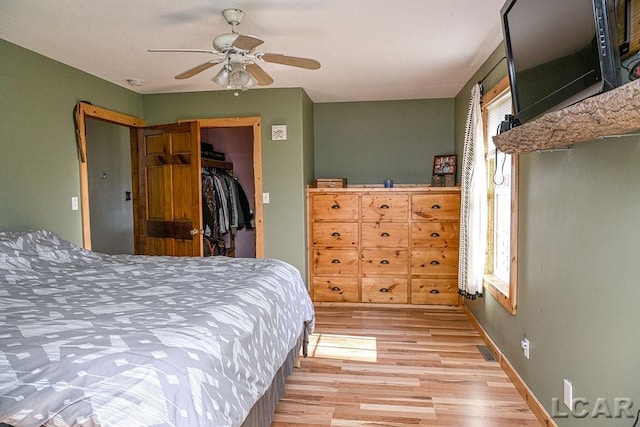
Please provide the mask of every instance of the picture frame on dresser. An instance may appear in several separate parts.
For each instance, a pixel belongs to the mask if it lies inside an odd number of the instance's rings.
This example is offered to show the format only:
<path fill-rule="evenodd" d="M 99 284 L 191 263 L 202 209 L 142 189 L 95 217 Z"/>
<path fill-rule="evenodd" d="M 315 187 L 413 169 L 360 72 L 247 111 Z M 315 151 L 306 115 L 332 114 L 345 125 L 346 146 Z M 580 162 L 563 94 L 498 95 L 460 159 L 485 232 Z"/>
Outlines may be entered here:
<path fill-rule="evenodd" d="M 433 175 L 441 175 L 454 174 L 456 173 L 457 159 L 457 155 L 434 155 L 433 171 Z"/>

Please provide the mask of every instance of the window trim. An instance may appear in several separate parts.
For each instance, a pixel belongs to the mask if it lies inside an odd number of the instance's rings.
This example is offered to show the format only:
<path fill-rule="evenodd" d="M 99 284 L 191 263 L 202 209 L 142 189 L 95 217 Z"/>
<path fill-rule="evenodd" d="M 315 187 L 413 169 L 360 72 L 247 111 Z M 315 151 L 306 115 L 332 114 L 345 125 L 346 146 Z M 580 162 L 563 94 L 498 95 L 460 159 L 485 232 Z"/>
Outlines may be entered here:
<path fill-rule="evenodd" d="M 489 223 L 487 233 L 487 258 L 486 269 L 483 281 L 484 288 L 511 314 L 515 315 L 517 311 L 517 274 L 518 212 L 518 155 L 512 155 L 511 186 L 510 262 L 509 281 L 509 295 L 506 295 L 499 290 L 499 285 L 505 285 L 504 281 L 492 274 L 493 258 L 493 200 L 494 196 L 493 186 L 489 182 L 487 197 Z M 509 78 L 506 76 L 481 98 L 485 137 L 489 139 L 489 130 L 487 126 L 487 113 L 486 106 L 506 92 L 510 90 Z M 490 180 L 492 171 L 488 167 L 487 172 Z"/>

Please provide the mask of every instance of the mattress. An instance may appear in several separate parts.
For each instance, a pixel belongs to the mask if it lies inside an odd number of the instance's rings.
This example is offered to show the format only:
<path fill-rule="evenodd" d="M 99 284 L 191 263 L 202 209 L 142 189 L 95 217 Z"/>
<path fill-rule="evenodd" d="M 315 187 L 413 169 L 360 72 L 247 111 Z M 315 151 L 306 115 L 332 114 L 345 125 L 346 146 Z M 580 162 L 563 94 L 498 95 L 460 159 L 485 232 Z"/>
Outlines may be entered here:
<path fill-rule="evenodd" d="M 305 285 L 298 270 L 288 263 L 273 259 L 246 259 L 221 257 L 189 258 L 98 254 L 78 247 L 47 231 L 39 230 L 22 233 L 0 233 L 0 422 L 16 426 L 240 426 L 254 405 L 268 391 L 274 377 L 302 336 L 311 333 L 314 327 L 314 311 Z"/>

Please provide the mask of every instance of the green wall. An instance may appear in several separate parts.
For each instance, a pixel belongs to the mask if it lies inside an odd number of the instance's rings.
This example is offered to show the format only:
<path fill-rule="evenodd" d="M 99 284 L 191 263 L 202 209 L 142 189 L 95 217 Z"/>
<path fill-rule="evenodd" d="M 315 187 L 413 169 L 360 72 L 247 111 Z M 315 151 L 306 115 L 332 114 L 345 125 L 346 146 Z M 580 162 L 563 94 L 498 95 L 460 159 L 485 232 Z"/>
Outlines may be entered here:
<path fill-rule="evenodd" d="M 640 358 L 640 313 L 634 300 L 638 292 L 638 246 L 640 242 L 640 194 L 636 186 L 640 179 L 640 136 L 582 142 L 567 151 L 520 154 L 518 282 L 517 315 L 511 316 L 490 294 L 467 305 L 542 404 L 552 413 L 565 412 L 568 417 L 555 419 L 559 426 L 632 426 L 633 418 L 575 417 L 562 403 L 564 378 L 571 380 L 575 397 L 583 398 L 590 403 L 577 408 L 592 413 L 600 397 L 615 416 L 615 398 L 630 398 L 634 403 L 634 413 L 640 409 L 640 374 L 637 369 Z M 456 97 L 456 151 L 461 154 L 465 118 L 471 87 L 505 54 L 501 45 Z M 507 74 L 504 61 L 485 83 L 487 89 Z M 519 344 L 524 334 L 531 342 L 530 360 L 524 358 Z M 552 402 L 555 397 L 561 400 L 553 411 Z"/>
<path fill-rule="evenodd" d="M 265 256 L 282 259 L 293 264 L 304 274 L 306 267 L 305 244 L 306 229 L 305 214 L 305 186 L 310 172 L 304 169 L 310 167 L 313 156 L 308 147 L 313 145 L 312 134 L 313 128 L 309 120 L 309 111 L 314 108 L 304 90 L 297 89 L 254 89 L 234 95 L 234 91 L 221 91 L 144 95 L 144 117 L 148 124 L 172 123 L 184 119 L 248 116 L 257 116 L 262 118 L 262 148 L 263 192 L 270 193 L 270 203 L 264 205 L 264 228 Z M 288 125 L 286 141 L 271 141 L 271 125 Z"/>
<path fill-rule="evenodd" d="M 151 95 L 143 96 L 7 42 L 0 39 L 0 57 L 11 59 L 0 62 L 0 155 L 0 230 L 14 231 L 39 228 L 49 229 L 78 245 L 82 245 L 81 211 L 71 211 L 71 196 L 79 196 L 79 170 L 72 111 L 77 101 L 84 100 L 98 106 L 145 119 L 150 124 L 171 123 L 180 119 L 246 116 L 262 117 L 263 190 L 270 193 L 271 203 L 264 206 L 265 255 L 289 261 L 304 273 L 306 261 L 305 252 L 305 185 L 313 180 L 313 104 L 302 89 L 255 89 L 235 95 L 230 91 Z M 288 124 L 288 141 L 271 142 L 271 124 Z"/>
<path fill-rule="evenodd" d="M 349 184 L 382 184 L 387 177 L 400 184 L 430 183 L 434 156 L 441 154 L 452 154 L 454 150 L 454 99 L 426 99 L 422 100 L 331 103 L 315 104 L 315 173 L 317 178 L 347 178 Z"/>
<path fill-rule="evenodd" d="M 79 168 L 73 119 L 73 109 L 77 101 L 85 100 L 97 105 L 135 116 L 142 117 L 142 96 L 83 72 L 29 51 L 0 39 L 0 138 L 0 230 L 13 231 L 40 228 L 47 228 L 78 245 L 82 245 L 82 231 L 80 211 L 71 211 L 71 197 L 80 197 Z"/>

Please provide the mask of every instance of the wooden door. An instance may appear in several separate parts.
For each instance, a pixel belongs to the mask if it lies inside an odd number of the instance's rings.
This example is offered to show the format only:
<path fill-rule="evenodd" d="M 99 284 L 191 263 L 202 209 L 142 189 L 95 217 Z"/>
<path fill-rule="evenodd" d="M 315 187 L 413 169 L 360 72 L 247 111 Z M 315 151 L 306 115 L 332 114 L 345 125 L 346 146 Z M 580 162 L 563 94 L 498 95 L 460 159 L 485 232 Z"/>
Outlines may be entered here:
<path fill-rule="evenodd" d="M 137 130 L 137 137 L 132 147 L 132 153 L 138 160 L 133 164 L 138 166 L 134 172 L 134 187 L 139 194 L 134 195 L 135 249 L 137 254 L 183 256 L 203 256 L 203 244 L 201 235 L 202 219 L 200 134 L 198 122 L 186 122 L 186 123 L 146 127 Z"/>

